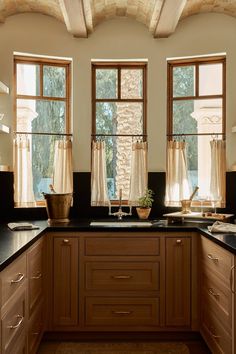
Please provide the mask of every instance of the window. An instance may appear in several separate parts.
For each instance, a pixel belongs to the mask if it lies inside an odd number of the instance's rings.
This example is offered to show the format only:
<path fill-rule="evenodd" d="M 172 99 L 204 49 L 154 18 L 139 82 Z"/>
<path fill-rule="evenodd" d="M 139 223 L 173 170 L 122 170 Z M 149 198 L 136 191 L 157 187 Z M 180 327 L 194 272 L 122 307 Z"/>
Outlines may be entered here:
<path fill-rule="evenodd" d="M 92 135 L 92 139 L 101 139 L 105 141 L 106 147 L 106 158 L 107 180 L 108 192 L 110 201 L 119 199 L 119 192 L 122 188 L 123 199 L 127 200 L 129 196 L 131 162 L 132 142 L 138 139 L 146 141 L 146 63 L 136 62 L 124 62 L 114 63 L 94 62 L 92 65 L 92 81 L 93 85 L 92 96 L 92 110 L 93 114 Z"/>
<path fill-rule="evenodd" d="M 220 57 L 199 58 L 194 60 L 173 60 L 168 61 L 168 122 L 167 133 L 168 141 L 185 141 L 187 146 L 187 162 L 188 170 L 187 172 L 190 189 L 194 190 L 195 185 L 199 187 L 198 194 L 198 199 L 212 199 L 211 184 L 212 186 L 211 175 L 213 166 L 211 146 L 211 141 L 216 140 L 225 141 L 225 74 L 226 58 Z M 221 153 L 221 165 L 225 167 L 225 155 Z M 222 207 L 224 203 L 225 195 L 220 195 Z M 166 204 L 173 205 L 169 199 Z"/>
<path fill-rule="evenodd" d="M 33 197 L 37 205 L 44 204 L 42 192 L 49 192 L 49 186 L 52 182 L 55 141 L 62 137 L 70 134 L 70 61 L 31 57 L 14 56 L 14 67 L 16 120 L 15 125 L 16 139 L 27 139 L 28 149 L 30 153 L 29 159 L 30 163 L 27 167 L 27 179 L 32 173 L 32 181 Z M 17 163 L 15 167 L 15 181 L 16 181 L 23 167 L 22 163 Z M 24 199 L 24 205 L 27 206 L 28 197 L 23 198 L 20 194 L 18 199 L 15 198 L 16 205 L 21 206 L 19 201 Z M 23 193 L 15 182 L 15 192 L 19 194 Z M 24 183 L 29 183 L 28 180 Z M 17 187 L 20 190 L 16 191 Z"/>

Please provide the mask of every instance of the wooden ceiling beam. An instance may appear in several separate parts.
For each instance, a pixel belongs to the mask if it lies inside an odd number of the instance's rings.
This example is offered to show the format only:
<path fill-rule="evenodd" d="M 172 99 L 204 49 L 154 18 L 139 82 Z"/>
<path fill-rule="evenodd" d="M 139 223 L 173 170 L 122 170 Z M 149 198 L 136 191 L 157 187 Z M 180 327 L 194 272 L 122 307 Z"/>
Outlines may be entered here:
<path fill-rule="evenodd" d="M 157 22 L 156 28 L 154 33 L 154 37 L 159 38 L 165 38 L 172 34 L 175 30 L 176 27 L 178 23 L 183 10 L 186 4 L 187 0 L 164 0 L 161 11 L 160 16 Z"/>
<path fill-rule="evenodd" d="M 74 37 L 85 38 L 88 36 L 88 33 L 86 25 L 85 17 L 84 13 L 83 0 L 59 0 L 60 6 L 64 19 L 66 26 L 68 31 L 73 34 Z"/>

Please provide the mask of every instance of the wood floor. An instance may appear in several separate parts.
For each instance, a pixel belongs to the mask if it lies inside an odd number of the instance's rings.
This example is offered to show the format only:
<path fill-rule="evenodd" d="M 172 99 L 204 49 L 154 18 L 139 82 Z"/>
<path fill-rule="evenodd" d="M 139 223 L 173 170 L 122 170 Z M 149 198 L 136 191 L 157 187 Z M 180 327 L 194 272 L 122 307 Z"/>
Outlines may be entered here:
<path fill-rule="evenodd" d="M 203 341 L 204 340 L 192 340 L 190 341 L 185 341 L 184 343 L 186 344 L 189 349 L 189 353 L 192 354 L 211 354 L 211 353 Z M 56 354 L 56 351 L 60 343 L 59 341 L 42 341 L 39 350 L 37 354 Z"/>

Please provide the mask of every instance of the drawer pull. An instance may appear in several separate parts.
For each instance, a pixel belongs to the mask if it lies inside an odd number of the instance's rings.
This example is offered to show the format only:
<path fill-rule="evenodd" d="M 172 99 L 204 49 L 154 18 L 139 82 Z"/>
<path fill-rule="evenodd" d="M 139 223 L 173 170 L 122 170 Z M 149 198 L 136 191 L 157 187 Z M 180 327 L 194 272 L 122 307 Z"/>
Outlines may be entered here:
<path fill-rule="evenodd" d="M 69 243 L 69 240 L 67 239 L 63 239 L 64 244 L 65 243 Z"/>
<path fill-rule="evenodd" d="M 211 327 L 207 329 L 209 330 L 211 336 L 214 338 L 219 338 L 222 337 L 213 333 L 214 331 L 215 330 Z"/>
<path fill-rule="evenodd" d="M 133 311 L 112 311 L 113 314 L 118 315 L 128 315 L 132 314 Z"/>
<path fill-rule="evenodd" d="M 112 278 L 117 279 L 130 279 L 133 277 L 130 275 L 114 275 L 116 276 L 112 276 Z"/>
<path fill-rule="evenodd" d="M 15 329 L 19 327 L 23 321 L 24 319 L 24 317 L 20 315 L 17 315 L 17 317 L 18 321 L 16 325 L 12 325 L 8 326 L 8 328 L 13 329 Z"/>
<path fill-rule="evenodd" d="M 234 285 L 234 275 L 233 277 L 235 267 L 236 267 L 234 264 L 231 268 L 230 273 L 230 288 L 232 293 L 235 294 Z"/>
<path fill-rule="evenodd" d="M 39 332 L 32 332 L 32 335 L 37 336 L 39 335 Z"/>
<path fill-rule="evenodd" d="M 216 257 L 212 256 L 212 254 L 208 254 L 207 257 L 211 260 L 215 262 L 218 262 L 220 260 Z"/>
<path fill-rule="evenodd" d="M 41 278 L 42 277 L 42 273 L 38 272 L 35 274 L 38 274 L 34 276 L 33 275 L 31 279 L 35 279 L 36 280 Z"/>
<path fill-rule="evenodd" d="M 19 283 L 24 279 L 25 275 L 22 273 L 18 273 L 18 278 L 15 280 L 11 280 L 11 284 Z"/>
<path fill-rule="evenodd" d="M 217 293 L 215 293 L 213 288 L 209 288 L 208 291 L 209 294 L 216 298 L 219 298 L 221 296 Z"/>
<path fill-rule="evenodd" d="M 176 244 L 182 244 L 182 240 L 181 239 L 177 239 L 176 242 Z"/>

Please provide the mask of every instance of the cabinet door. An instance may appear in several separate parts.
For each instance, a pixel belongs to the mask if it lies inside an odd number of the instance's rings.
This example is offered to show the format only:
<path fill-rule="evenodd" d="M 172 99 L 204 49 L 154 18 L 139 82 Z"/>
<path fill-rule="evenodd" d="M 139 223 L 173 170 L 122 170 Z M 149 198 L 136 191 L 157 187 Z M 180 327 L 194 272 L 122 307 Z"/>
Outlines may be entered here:
<path fill-rule="evenodd" d="M 175 237 L 167 237 L 166 240 L 166 326 L 190 326 L 191 302 L 191 238 Z"/>
<path fill-rule="evenodd" d="M 54 237 L 54 272 L 53 315 L 54 326 L 70 326 L 77 325 L 78 319 L 78 239 L 74 237 Z"/>

